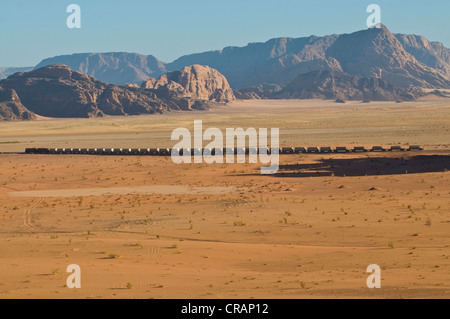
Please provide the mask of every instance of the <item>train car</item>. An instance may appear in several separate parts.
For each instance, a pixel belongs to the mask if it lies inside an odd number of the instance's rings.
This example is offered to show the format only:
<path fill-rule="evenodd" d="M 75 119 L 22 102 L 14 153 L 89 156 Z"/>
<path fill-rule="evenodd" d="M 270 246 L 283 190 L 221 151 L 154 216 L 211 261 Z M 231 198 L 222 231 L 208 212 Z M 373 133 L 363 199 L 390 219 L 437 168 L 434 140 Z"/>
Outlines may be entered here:
<path fill-rule="evenodd" d="M 258 149 L 253 147 L 249 147 L 251 148 L 246 148 L 246 154 L 249 155 L 257 155 L 258 153 Z"/>
<path fill-rule="evenodd" d="M 185 154 L 190 155 L 190 150 L 186 150 L 181 148 L 173 148 L 175 149 L 170 149 L 170 151 L 171 155 L 182 156 Z"/>
<path fill-rule="evenodd" d="M 295 154 L 306 153 L 307 153 L 307 149 L 304 147 L 296 147 L 294 150 Z"/>
<path fill-rule="evenodd" d="M 308 147 L 307 150 L 308 153 L 319 153 L 320 151 L 318 147 Z"/>
<path fill-rule="evenodd" d="M 126 149 L 121 149 L 121 155 L 131 155 L 131 149 L 125 148 Z"/>
<path fill-rule="evenodd" d="M 270 148 L 270 154 L 282 154 L 282 152 L 280 151 L 283 151 L 279 148 Z"/>
<path fill-rule="evenodd" d="M 224 155 L 223 150 L 222 148 L 213 148 L 211 152 L 212 155 L 215 156 L 222 156 Z"/>
<path fill-rule="evenodd" d="M 203 156 L 214 156 L 215 154 L 215 149 L 213 148 L 204 148 L 202 151 Z"/>
<path fill-rule="evenodd" d="M 295 153 L 295 149 L 292 147 L 284 147 L 283 149 L 282 147 L 281 153 L 284 154 L 293 154 Z"/>
<path fill-rule="evenodd" d="M 26 148 L 25 153 L 28 154 L 36 154 L 37 152 L 37 148 Z"/>
<path fill-rule="evenodd" d="M 401 152 L 406 150 L 403 147 L 399 146 L 391 146 L 389 150 L 391 152 Z"/>
<path fill-rule="evenodd" d="M 114 155 L 122 155 L 122 149 L 113 148 L 111 154 Z"/>
<path fill-rule="evenodd" d="M 103 148 L 102 155 L 112 155 L 113 153 L 113 149 L 109 148 L 105 148 L 104 150 Z"/>
<path fill-rule="evenodd" d="M 48 148 L 38 148 L 37 151 L 38 154 L 50 154 L 50 149 Z"/>
<path fill-rule="evenodd" d="M 339 146 L 341 147 L 337 147 L 336 146 L 335 153 L 348 153 L 350 152 L 348 148 L 344 146 Z"/>
<path fill-rule="evenodd" d="M 356 146 L 353 148 L 353 152 L 356 153 L 367 152 L 368 150 L 363 146 Z"/>
<path fill-rule="evenodd" d="M 233 148 L 224 148 L 223 151 L 224 154 L 227 155 L 234 155 L 235 153 L 235 149 Z"/>
<path fill-rule="evenodd" d="M 333 149 L 330 147 L 321 147 L 320 150 L 321 153 L 333 153 Z"/>
<path fill-rule="evenodd" d="M 369 151 L 374 152 L 384 152 L 387 150 L 381 146 L 373 146 L 371 150 Z"/>
<path fill-rule="evenodd" d="M 170 149 L 166 148 L 160 148 L 159 150 L 158 148 L 159 156 L 171 156 L 171 152 Z"/>
<path fill-rule="evenodd" d="M 140 149 L 131 149 L 131 155 L 140 155 Z"/>
<path fill-rule="evenodd" d="M 199 148 L 191 148 L 190 151 L 191 156 L 202 156 L 203 154 L 203 149 Z"/>
<path fill-rule="evenodd" d="M 417 145 L 412 145 L 406 150 L 409 151 L 421 151 L 424 149 L 421 146 Z"/>

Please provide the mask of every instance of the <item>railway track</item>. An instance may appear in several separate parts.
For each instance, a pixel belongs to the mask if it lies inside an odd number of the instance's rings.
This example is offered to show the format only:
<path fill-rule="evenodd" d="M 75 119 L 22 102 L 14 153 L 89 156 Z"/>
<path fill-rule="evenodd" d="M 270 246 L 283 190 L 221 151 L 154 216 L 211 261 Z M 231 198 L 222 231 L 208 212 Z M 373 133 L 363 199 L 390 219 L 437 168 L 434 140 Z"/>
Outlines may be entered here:
<path fill-rule="evenodd" d="M 173 149 L 163 148 L 150 149 L 148 148 L 130 149 L 114 148 L 27 148 L 24 154 L 39 154 L 82 155 L 127 156 L 171 156 Z M 384 146 L 375 146 L 368 148 L 361 146 L 357 146 L 350 148 L 344 146 L 332 148 L 333 147 L 288 147 L 278 148 L 278 154 L 315 154 L 344 153 L 391 152 L 402 152 L 423 151 L 423 147 L 416 145 L 406 147 L 398 146 L 382 147 Z M 203 149 L 175 149 L 176 153 L 182 156 L 223 155 L 229 154 L 240 155 L 246 155 L 259 154 L 264 151 L 268 154 L 276 153 L 276 149 L 272 148 L 263 149 L 259 148 L 236 148 L 212 149 Z"/>

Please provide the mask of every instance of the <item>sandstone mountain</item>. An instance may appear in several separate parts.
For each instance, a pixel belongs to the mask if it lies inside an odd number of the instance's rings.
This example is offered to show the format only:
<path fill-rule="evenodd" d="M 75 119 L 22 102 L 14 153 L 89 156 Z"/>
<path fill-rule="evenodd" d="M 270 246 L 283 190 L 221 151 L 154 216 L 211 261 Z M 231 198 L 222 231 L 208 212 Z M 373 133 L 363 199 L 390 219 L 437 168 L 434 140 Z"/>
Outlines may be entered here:
<path fill-rule="evenodd" d="M 450 88 L 450 77 L 445 73 L 446 67 L 443 63 L 429 63 L 421 58 L 417 58 L 402 46 L 399 35 L 395 36 L 383 25 L 381 29 L 369 29 L 349 34 L 320 37 L 313 36 L 299 39 L 287 38 L 273 39 L 264 43 L 254 43 L 242 48 L 230 47 L 220 51 L 213 51 L 185 56 L 167 65 L 168 69 L 182 67 L 186 64 L 203 64 L 215 68 L 220 72 L 225 75 L 234 89 L 239 89 L 267 84 L 286 85 L 293 81 L 298 75 L 320 70 L 331 71 L 342 71 L 355 76 L 380 78 L 407 89 L 410 85 L 427 88 Z M 440 43 L 432 43 L 434 55 L 439 55 L 442 60 L 448 61 L 449 51 Z"/>
<path fill-rule="evenodd" d="M 22 103 L 15 90 L 11 89 L 5 89 L 0 86 L 0 120 L 32 120 L 36 118 L 35 114 L 27 109 Z"/>
<path fill-rule="evenodd" d="M 159 79 L 151 78 L 142 83 L 142 88 L 151 89 L 155 89 L 162 93 L 164 92 L 173 94 L 171 96 L 188 97 L 196 99 L 222 103 L 227 103 L 235 100 L 235 97 L 226 78 L 216 70 L 206 66 L 197 65 L 193 65 L 183 68 L 182 70 L 170 72 L 161 76 Z"/>
<path fill-rule="evenodd" d="M 355 76 L 343 72 L 335 71 L 314 71 L 309 73 L 301 75 L 281 91 L 273 93 L 270 97 L 276 99 L 327 99 L 348 100 L 371 101 L 407 101 L 412 100 L 424 93 L 418 90 L 410 90 L 401 88 L 381 79 L 375 78 L 367 78 Z"/>
<path fill-rule="evenodd" d="M 59 56 L 46 59 L 39 63 L 35 68 L 36 69 L 51 65 L 59 64 L 63 64 L 74 70 L 96 78 L 101 81 L 118 85 L 133 83 L 139 84 L 143 81 L 150 77 L 158 77 L 166 72 L 165 64 L 160 61 L 151 55 L 147 56 L 134 53 L 128 53 L 121 52 L 117 53 L 87 53 Z"/>
<path fill-rule="evenodd" d="M 11 107 L 11 101 L 15 101 L 18 108 L 22 105 L 25 109 L 21 109 L 23 114 L 29 110 L 28 117 L 32 118 L 33 112 L 39 115 L 49 117 L 69 118 L 92 117 L 108 115 L 135 115 L 161 113 L 173 110 L 183 110 L 206 109 L 210 105 L 205 101 L 201 101 L 188 97 L 161 96 L 157 90 L 107 84 L 87 75 L 72 70 L 64 65 L 52 65 L 29 72 L 19 72 L 0 82 L 0 87 L 6 92 L 0 95 L 0 103 Z M 5 119 L 16 119 L 10 115 Z"/>

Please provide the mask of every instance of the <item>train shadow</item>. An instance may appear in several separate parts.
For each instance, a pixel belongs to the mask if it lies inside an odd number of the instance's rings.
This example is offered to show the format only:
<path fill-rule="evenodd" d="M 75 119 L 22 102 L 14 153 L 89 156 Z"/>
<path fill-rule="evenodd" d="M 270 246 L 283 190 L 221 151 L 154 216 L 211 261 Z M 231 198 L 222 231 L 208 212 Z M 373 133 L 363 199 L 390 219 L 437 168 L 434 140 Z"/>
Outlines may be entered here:
<path fill-rule="evenodd" d="M 309 177 L 332 176 L 367 176 L 390 175 L 411 174 L 441 172 L 447 172 L 450 168 L 450 156 L 446 155 L 438 155 L 426 156 L 422 155 L 408 158 L 388 158 L 384 157 L 362 158 L 321 159 L 318 163 L 308 164 L 296 164 L 280 165 L 279 172 L 271 176 L 280 177 Z"/>

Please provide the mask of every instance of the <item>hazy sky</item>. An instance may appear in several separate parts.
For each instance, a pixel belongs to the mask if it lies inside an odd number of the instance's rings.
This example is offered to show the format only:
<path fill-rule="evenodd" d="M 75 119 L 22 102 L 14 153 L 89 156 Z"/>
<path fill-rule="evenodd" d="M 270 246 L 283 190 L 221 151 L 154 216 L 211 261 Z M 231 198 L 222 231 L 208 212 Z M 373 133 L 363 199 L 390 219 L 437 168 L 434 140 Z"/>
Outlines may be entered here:
<path fill-rule="evenodd" d="M 64 54 L 87 52 L 103 52 L 122 51 L 153 55 L 166 63 L 186 54 L 221 49 L 227 46 L 243 46 L 250 42 L 264 42 L 272 38 L 285 36 L 298 37 L 354 32 L 366 28 L 367 6 L 372 3 L 380 5 L 382 10 L 382 21 L 392 32 L 420 34 L 434 41 L 440 41 L 450 48 L 450 0 L 371 0 L 317 0 L 313 1 L 291 0 L 108 0 L 0 0 L 0 66 L 34 66 L 44 58 Z M 67 6 L 73 3 L 81 6 L 81 29 L 67 29 L 66 20 L 69 15 L 66 11 Z"/>

